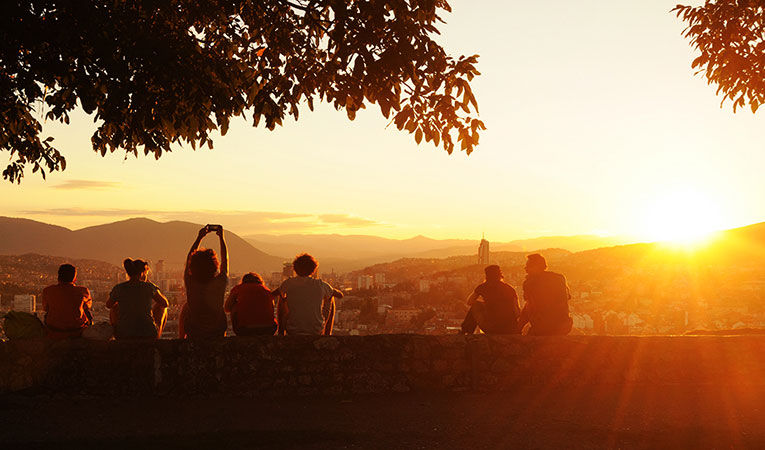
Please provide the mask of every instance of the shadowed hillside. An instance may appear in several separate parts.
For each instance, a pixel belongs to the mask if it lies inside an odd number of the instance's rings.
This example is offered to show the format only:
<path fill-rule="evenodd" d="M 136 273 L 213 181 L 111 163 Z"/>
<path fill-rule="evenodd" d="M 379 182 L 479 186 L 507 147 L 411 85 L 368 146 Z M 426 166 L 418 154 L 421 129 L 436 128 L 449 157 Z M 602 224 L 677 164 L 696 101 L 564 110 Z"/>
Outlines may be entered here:
<path fill-rule="evenodd" d="M 185 222 L 174 222 L 162 223 L 143 218 L 137 218 L 73 231 L 65 228 L 28 220 L 2 217 L 0 221 L 0 254 L 12 254 L 35 253 L 73 258 L 86 258 L 104 261 L 119 265 L 125 257 L 143 258 L 155 261 L 163 259 L 172 265 L 182 265 L 189 248 L 201 225 Z M 268 272 L 281 269 L 282 258 L 270 255 L 257 249 L 235 234 L 227 231 L 226 236 L 230 257 L 231 270 L 235 272 L 256 271 Z M 201 245 L 218 250 L 217 235 L 208 235 Z"/>

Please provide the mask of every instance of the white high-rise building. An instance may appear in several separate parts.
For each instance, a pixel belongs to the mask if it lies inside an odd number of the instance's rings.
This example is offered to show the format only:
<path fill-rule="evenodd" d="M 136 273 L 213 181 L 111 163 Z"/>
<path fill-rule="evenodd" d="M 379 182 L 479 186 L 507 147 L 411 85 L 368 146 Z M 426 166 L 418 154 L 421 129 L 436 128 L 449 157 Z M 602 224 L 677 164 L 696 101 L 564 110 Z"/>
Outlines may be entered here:
<path fill-rule="evenodd" d="M 358 277 L 357 281 L 357 285 L 358 289 L 371 289 L 373 285 L 374 280 L 373 276 L 369 275 L 362 275 Z"/>
<path fill-rule="evenodd" d="M 482 236 L 479 246 L 478 251 L 478 264 L 484 265 L 488 265 L 490 260 L 489 242 Z"/>

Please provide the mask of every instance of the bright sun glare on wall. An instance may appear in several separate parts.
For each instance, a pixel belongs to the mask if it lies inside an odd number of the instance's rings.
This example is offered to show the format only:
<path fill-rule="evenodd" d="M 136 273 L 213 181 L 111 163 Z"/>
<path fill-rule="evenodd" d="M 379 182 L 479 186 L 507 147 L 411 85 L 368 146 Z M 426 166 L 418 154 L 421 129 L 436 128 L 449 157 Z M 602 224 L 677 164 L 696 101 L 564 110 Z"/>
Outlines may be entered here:
<path fill-rule="evenodd" d="M 643 233 L 648 240 L 686 244 L 694 244 L 704 241 L 716 231 L 723 227 L 721 212 L 719 206 L 703 193 L 697 190 L 689 189 L 681 189 L 667 192 L 649 205 L 644 217 Z"/>

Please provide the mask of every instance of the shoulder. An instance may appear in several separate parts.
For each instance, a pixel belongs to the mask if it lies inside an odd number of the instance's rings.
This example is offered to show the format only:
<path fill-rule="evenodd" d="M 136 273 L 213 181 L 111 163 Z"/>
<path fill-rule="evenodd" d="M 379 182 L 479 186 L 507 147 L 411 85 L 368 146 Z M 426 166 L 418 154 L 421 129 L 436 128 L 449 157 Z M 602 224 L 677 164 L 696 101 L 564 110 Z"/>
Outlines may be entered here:
<path fill-rule="evenodd" d="M 474 292 L 478 293 L 483 292 L 486 288 L 487 284 L 488 283 L 484 282 L 475 287 Z"/>
<path fill-rule="evenodd" d="M 515 288 L 511 285 L 505 282 L 502 282 L 502 287 L 506 290 L 515 292 Z"/>
<path fill-rule="evenodd" d="M 547 272 L 550 274 L 549 277 L 558 281 L 562 281 L 565 282 L 565 276 L 559 273 L 553 272 Z"/>
<path fill-rule="evenodd" d="M 152 282 L 147 282 L 149 281 L 145 282 L 145 286 L 146 286 L 152 290 L 154 291 L 158 291 L 160 290 L 158 286 Z"/>
<path fill-rule="evenodd" d="M 76 287 L 82 294 L 86 294 L 89 295 L 89 290 L 87 287 L 81 286 L 76 286 Z"/>

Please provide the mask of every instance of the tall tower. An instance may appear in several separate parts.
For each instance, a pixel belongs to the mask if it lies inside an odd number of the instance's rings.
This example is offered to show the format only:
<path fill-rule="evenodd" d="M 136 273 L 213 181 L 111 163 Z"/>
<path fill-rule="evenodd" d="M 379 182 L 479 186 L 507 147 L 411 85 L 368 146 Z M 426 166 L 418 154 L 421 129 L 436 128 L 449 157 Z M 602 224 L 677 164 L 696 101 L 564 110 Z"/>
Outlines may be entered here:
<path fill-rule="evenodd" d="M 490 257 L 489 242 L 485 238 L 482 233 L 482 238 L 479 245 L 478 250 L 478 264 L 485 265 L 489 264 Z"/>

